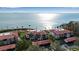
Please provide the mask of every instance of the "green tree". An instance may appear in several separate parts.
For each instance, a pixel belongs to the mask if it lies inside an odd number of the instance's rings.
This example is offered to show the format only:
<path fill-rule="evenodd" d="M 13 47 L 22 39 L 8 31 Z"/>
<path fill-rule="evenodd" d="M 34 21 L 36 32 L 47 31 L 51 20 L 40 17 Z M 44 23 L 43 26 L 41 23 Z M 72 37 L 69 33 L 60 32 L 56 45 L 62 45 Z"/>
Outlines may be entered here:
<path fill-rule="evenodd" d="M 19 32 L 20 39 L 17 43 L 16 45 L 16 49 L 17 51 L 21 51 L 26 50 L 31 44 L 32 46 L 32 42 L 29 40 L 31 39 L 27 40 L 25 38 L 25 33 L 23 32 Z"/>
<path fill-rule="evenodd" d="M 79 46 L 79 39 L 73 43 L 75 44 L 73 45 Z"/>
<path fill-rule="evenodd" d="M 54 42 L 55 41 L 55 37 L 50 34 L 48 34 L 48 38 L 52 41 Z"/>
<path fill-rule="evenodd" d="M 27 51 L 43 51 L 43 49 L 41 47 L 32 45 L 28 47 L 30 48 L 27 49 Z"/>
<path fill-rule="evenodd" d="M 23 39 L 19 41 L 18 41 L 16 45 L 16 49 L 17 51 L 21 51 L 25 50 L 31 45 L 32 45 L 31 41 L 30 40 L 28 41 L 24 39 Z"/>

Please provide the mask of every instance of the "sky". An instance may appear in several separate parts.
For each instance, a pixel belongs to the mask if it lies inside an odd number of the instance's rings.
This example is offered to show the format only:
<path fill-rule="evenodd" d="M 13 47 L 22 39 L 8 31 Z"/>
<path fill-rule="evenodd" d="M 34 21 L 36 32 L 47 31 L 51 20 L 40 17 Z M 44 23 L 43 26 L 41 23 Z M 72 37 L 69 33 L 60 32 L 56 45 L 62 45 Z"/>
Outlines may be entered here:
<path fill-rule="evenodd" d="M 34 28 L 42 29 L 46 28 L 49 29 L 50 27 L 50 29 L 55 26 L 57 26 L 64 23 L 68 23 L 70 21 L 79 21 L 79 8 L 54 8 L 56 7 L 50 8 L 45 8 L 47 7 L 43 8 L 37 8 L 39 7 L 35 8 L 31 7 L 29 8 L 0 8 L 0 28 L 2 29 L 3 28 L 7 28 L 7 26 L 10 28 L 14 28 L 18 26 L 19 27 L 23 26 L 26 27 L 30 27 L 27 25 L 31 25 L 31 29 L 32 28 L 36 29 Z"/>
<path fill-rule="evenodd" d="M 12 8 L 8 7 L 0 7 L 0 13 L 5 13 L 6 12 L 7 13 L 18 12 L 22 13 L 20 12 L 24 13 L 22 12 L 27 13 L 79 13 L 79 7 L 16 7 Z"/>

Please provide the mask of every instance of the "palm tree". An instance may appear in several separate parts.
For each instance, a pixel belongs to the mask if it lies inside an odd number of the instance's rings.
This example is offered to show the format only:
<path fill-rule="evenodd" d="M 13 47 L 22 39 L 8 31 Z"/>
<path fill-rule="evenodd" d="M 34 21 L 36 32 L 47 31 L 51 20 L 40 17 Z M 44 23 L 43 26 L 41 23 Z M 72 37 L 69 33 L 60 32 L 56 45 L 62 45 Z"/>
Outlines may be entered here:
<path fill-rule="evenodd" d="M 31 26 L 30 24 L 29 27 Z"/>
<path fill-rule="evenodd" d="M 75 23 L 75 25 L 74 32 L 75 30 L 75 33 L 78 28 L 78 23 Z"/>
<path fill-rule="evenodd" d="M 8 26 L 5 27 L 8 29 Z"/>
<path fill-rule="evenodd" d="M 30 26 L 32 25 L 28 25 L 29 27 L 29 32 L 30 30 Z"/>
<path fill-rule="evenodd" d="M 18 29 L 18 26 L 15 28 Z"/>
<path fill-rule="evenodd" d="M 23 28 L 25 26 L 21 26 L 23 30 Z"/>

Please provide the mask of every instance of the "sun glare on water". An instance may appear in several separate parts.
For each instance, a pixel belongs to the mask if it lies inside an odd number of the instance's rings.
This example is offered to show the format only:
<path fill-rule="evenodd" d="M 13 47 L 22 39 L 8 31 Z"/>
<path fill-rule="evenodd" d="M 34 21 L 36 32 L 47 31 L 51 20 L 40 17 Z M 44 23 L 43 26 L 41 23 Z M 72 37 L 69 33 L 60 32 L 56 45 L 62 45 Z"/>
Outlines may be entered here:
<path fill-rule="evenodd" d="M 45 27 L 47 29 L 52 29 L 52 25 L 55 23 L 50 21 L 54 21 L 57 15 L 58 17 L 58 14 L 56 14 L 47 13 L 41 14 L 41 13 L 36 15 L 40 16 L 39 17 L 40 22 L 44 25 L 42 26 Z"/>
<path fill-rule="evenodd" d="M 41 19 L 44 20 L 50 20 L 56 16 L 58 15 L 56 14 L 48 14 L 44 13 L 46 14 L 38 14 Z"/>

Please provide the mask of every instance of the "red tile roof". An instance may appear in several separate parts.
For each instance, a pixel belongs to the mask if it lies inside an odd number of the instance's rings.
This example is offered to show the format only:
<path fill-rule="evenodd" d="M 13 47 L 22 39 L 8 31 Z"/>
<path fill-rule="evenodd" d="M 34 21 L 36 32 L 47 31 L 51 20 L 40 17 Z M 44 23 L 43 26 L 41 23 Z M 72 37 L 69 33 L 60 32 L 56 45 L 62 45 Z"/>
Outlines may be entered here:
<path fill-rule="evenodd" d="M 9 39 L 15 37 L 11 35 L 2 35 L 4 36 L 0 36 L 0 40 Z"/>
<path fill-rule="evenodd" d="M 33 41 L 32 44 L 35 45 L 45 45 L 50 43 L 50 41 L 48 40 L 43 40 L 39 41 Z"/>
<path fill-rule="evenodd" d="M 18 32 L 14 31 L 15 32 L 11 32 L 11 35 L 13 35 L 17 37 L 18 37 Z"/>
<path fill-rule="evenodd" d="M 67 43 L 68 42 L 73 42 L 77 40 L 77 38 L 75 37 L 71 37 L 63 40 Z"/>
<path fill-rule="evenodd" d="M 7 51 L 5 50 L 16 48 L 16 44 L 9 44 L 11 45 L 0 46 L 0 51 Z"/>
<path fill-rule="evenodd" d="M 10 32 L 10 34 L 6 35 L 2 35 L 0 36 L 0 40 L 8 39 L 16 37 L 18 37 L 18 32 Z"/>
<path fill-rule="evenodd" d="M 49 30 L 52 32 L 57 35 L 66 33 L 70 33 L 71 31 L 64 29 L 65 30 L 54 29 L 53 30 Z"/>
<path fill-rule="evenodd" d="M 39 34 L 48 34 L 44 31 L 38 31 L 40 32 L 35 31 L 31 31 L 33 32 L 28 32 L 28 34 L 31 33 L 35 35 L 37 34 L 41 35 Z"/>

